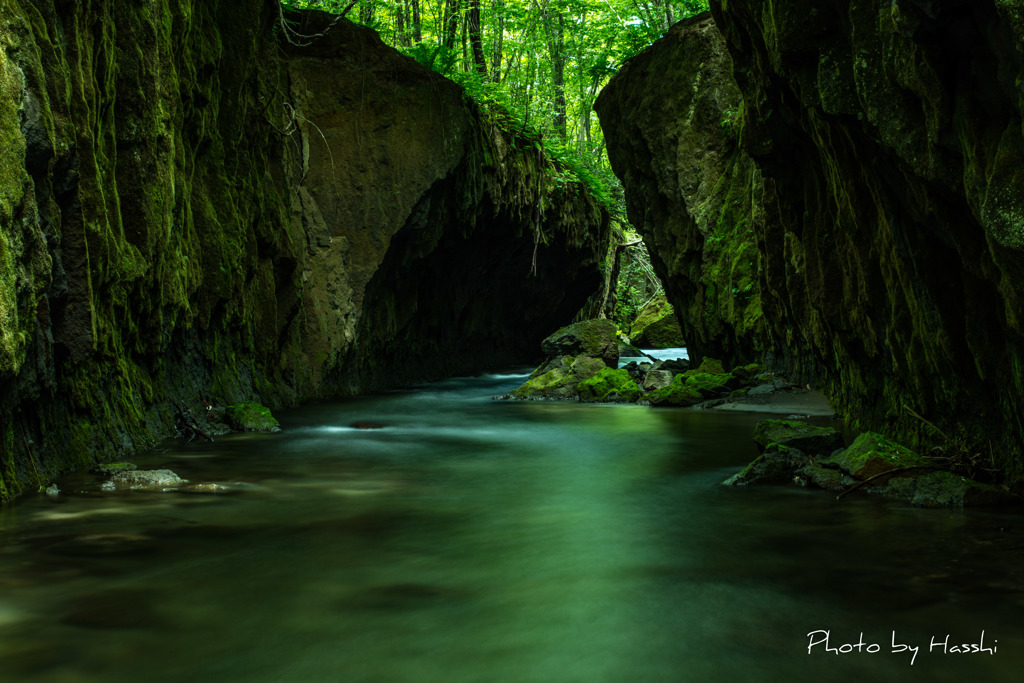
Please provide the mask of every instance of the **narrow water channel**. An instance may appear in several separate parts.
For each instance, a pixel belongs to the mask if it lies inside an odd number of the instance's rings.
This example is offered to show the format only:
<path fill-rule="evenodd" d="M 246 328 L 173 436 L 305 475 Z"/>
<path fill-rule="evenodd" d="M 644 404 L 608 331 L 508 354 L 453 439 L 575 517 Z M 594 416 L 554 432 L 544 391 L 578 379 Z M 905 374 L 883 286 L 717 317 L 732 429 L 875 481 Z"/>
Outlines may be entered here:
<path fill-rule="evenodd" d="M 226 494 L 101 493 L 98 479 L 84 473 L 60 482 L 63 498 L 28 497 L 0 511 L 0 680 L 21 682 L 304 681 L 440 682 L 871 681 L 936 680 L 1018 681 L 1024 666 L 1021 516 L 988 512 L 919 510 L 886 501 L 851 496 L 838 503 L 825 494 L 794 488 L 725 489 L 719 483 L 756 454 L 749 435 L 762 415 L 644 407 L 492 401 L 522 381 L 519 373 L 455 379 L 402 391 L 283 412 L 281 434 L 228 436 L 211 445 L 170 443 L 138 459 L 141 468 L 168 467 L 191 481 L 229 484 Z M 879 653 L 832 654 L 819 645 L 808 655 L 809 632 L 829 629 L 831 647 L 878 644 Z M 977 644 L 981 631 L 994 653 L 958 654 L 929 647 L 931 639 Z M 892 653 L 895 641 L 921 650 Z"/>

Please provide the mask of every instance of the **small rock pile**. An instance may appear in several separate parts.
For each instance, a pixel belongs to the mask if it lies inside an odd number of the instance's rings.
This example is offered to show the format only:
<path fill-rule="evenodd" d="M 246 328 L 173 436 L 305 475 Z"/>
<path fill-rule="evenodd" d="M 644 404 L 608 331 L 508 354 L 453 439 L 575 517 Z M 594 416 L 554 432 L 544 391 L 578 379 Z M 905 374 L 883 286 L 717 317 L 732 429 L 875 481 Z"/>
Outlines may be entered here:
<path fill-rule="evenodd" d="M 592 320 L 578 323 L 562 328 L 542 342 L 542 349 L 548 359 L 533 372 L 524 384 L 500 399 L 543 400 L 577 400 L 585 402 L 639 402 L 657 406 L 689 406 L 702 405 L 709 407 L 758 389 L 766 394 L 789 385 L 769 373 L 761 373 L 758 364 L 739 366 L 727 372 L 720 361 L 706 358 L 694 369 L 688 360 L 660 360 L 649 362 L 632 362 L 618 369 L 619 346 L 615 324 L 607 320 Z"/>
<path fill-rule="evenodd" d="M 934 462 L 880 434 L 872 432 L 863 432 L 846 448 L 842 435 L 831 427 L 820 427 L 799 421 L 768 419 L 757 424 L 753 438 L 761 454 L 741 471 L 722 483 L 729 486 L 744 486 L 756 484 L 789 483 L 822 489 L 842 496 L 855 490 L 876 494 L 928 508 L 993 506 L 1019 502 L 1018 498 L 1006 489 L 978 482 L 942 469 Z"/>

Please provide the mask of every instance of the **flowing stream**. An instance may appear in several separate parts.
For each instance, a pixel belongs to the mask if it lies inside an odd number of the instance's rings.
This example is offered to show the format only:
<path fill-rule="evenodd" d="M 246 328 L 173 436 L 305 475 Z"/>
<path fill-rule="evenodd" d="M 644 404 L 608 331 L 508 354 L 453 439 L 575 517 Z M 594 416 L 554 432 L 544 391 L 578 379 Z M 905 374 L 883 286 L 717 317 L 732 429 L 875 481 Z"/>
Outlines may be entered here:
<path fill-rule="evenodd" d="M 191 481 L 228 484 L 227 494 L 100 492 L 98 478 L 84 473 L 61 480 L 59 500 L 33 495 L 0 510 L 0 681 L 29 682 L 461 682 L 862 681 L 943 680 L 1018 681 L 1024 666 L 1022 554 L 1024 531 L 1019 514 L 917 509 L 870 497 L 834 497 L 794 487 L 726 488 L 719 483 L 756 455 L 750 436 L 761 414 L 622 406 L 492 401 L 524 380 L 519 373 L 455 379 L 386 394 L 281 412 L 282 434 L 224 436 L 214 444 L 172 442 L 136 459 L 141 468 L 168 467 Z M 978 644 L 983 629 L 986 652 L 960 654 L 930 642 Z M 823 644 L 807 647 L 829 630 L 829 653 Z"/>

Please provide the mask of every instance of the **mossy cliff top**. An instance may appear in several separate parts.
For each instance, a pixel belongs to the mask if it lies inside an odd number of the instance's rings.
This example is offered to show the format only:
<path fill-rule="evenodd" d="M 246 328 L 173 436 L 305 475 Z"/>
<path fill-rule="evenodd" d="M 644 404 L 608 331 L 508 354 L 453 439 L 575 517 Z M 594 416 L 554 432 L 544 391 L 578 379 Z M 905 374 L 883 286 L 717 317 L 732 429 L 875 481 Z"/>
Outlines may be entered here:
<path fill-rule="evenodd" d="M 54 3 L 50 0 L 0 0 L 0 500 L 49 480 L 60 471 L 145 447 L 170 433 L 179 405 L 198 409 L 201 399 L 233 404 L 254 399 L 273 407 L 499 363 L 528 360 L 543 335 L 572 317 L 602 282 L 600 266 L 609 238 L 608 217 L 580 184 L 545 182 L 557 165 L 514 134 L 485 119 L 457 85 L 387 48 L 372 31 L 317 12 L 293 16 L 303 33 L 325 35 L 300 48 L 282 39 L 276 4 L 259 0 Z"/>
<path fill-rule="evenodd" d="M 774 367 L 819 383 L 855 427 L 883 430 L 911 444 L 936 445 L 987 455 L 1011 478 L 1024 468 L 1024 331 L 1020 312 L 1024 309 L 1024 219 L 1024 94 L 1024 29 L 1018 3 L 818 2 L 812 12 L 798 0 L 721 0 L 711 2 L 712 14 L 684 22 L 617 74 L 597 103 L 614 168 L 623 180 L 632 219 L 645 234 L 656 266 L 695 353 L 764 355 Z"/>

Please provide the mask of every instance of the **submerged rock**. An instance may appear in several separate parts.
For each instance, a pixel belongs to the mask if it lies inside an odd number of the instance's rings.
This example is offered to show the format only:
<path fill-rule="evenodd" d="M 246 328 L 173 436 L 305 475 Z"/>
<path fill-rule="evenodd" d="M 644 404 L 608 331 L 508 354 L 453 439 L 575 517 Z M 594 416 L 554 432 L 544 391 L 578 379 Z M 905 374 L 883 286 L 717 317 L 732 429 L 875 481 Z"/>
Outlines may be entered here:
<path fill-rule="evenodd" d="M 249 432 L 281 432 L 279 423 L 273 416 L 270 410 L 256 402 L 247 402 L 227 406 L 226 413 L 228 421 L 235 430 Z"/>
<path fill-rule="evenodd" d="M 174 490 L 188 482 L 169 469 L 158 469 L 156 470 L 143 470 L 125 471 L 114 474 L 103 486 L 104 490 L 115 490 L 122 489 L 148 491 L 161 491 Z"/>
<path fill-rule="evenodd" d="M 801 421 L 772 419 L 767 419 L 762 421 L 756 426 L 753 439 L 761 451 L 765 450 L 772 444 L 779 444 L 798 449 L 813 455 L 830 454 L 844 445 L 842 435 L 831 427 L 817 427 Z"/>
<path fill-rule="evenodd" d="M 959 507 L 988 507 L 1019 503 L 1019 499 L 1011 494 L 1008 490 L 978 482 L 947 471 L 936 471 L 912 477 L 891 478 L 881 492 L 887 497 L 908 501 L 916 506 L 930 508 Z"/>
<path fill-rule="evenodd" d="M 114 462 L 112 463 L 106 463 L 98 464 L 90 469 L 90 473 L 105 476 L 110 476 L 118 473 L 137 470 L 137 465 L 129 462 Z"/>

